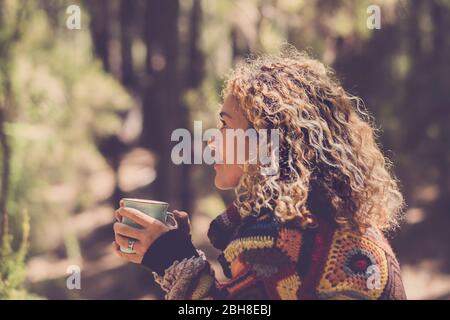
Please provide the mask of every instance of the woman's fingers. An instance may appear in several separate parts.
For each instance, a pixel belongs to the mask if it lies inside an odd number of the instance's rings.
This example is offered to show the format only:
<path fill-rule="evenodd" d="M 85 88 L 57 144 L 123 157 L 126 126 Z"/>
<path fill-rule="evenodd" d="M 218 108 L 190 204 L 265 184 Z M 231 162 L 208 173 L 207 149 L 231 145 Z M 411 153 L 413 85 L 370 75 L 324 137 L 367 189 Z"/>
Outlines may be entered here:
<path fill-rule="evenodd" d="M 115 237 L 115 243 L 116 243 L 121 247 L 129 248 L 128 247 L 130 238 L 127 238 L 119 234 L 116 234 Z M 134 239 L 130 239 L 136 242 L 134 243 L 133 247 L 133 251 L 134 251 L 138 254 L 142 255 L 145 253 L 141 243 L 140 241 Z"/>
<path fill-rule="evenodd" d="M 122 223 L 118 222 L 116 222 L 113 227 L 115 233 L 123 236 L 140 240 L 144 238 L 145 235 L 143 234 L 142 230 L 134 228 Z"/>
<path fill-rule="evenodd" d="M 114 241 L 113 240 L 112 245 L 114 251 L 119 250 L 120 250 L 120 246 Z"/>
<path fill-rule="evenodd" d="M 120 251 L 120 246 L 115 242 L 114 241 L 112 245 L 114 253 L 123 259 L 134 263 L 141 263 L 142 259 L 142 255 L 134 254 L 130 254 L 124 253 Z"/>
<path fill-rule="evenodd" d="M 121 247 L 123 247 L 128 248 L 129 242 L 130 239 L 136 241 L 135 239 L 128 238 L 123 236 L 119 234 L 115 234 L 115 242 Z"/>
<path fill-rule="evenodd" d="M 114 215 L 116 220 L 120 222 L 122 222 L 122 217 L 119 213 L 120 208 L 124 207 L 124 200 L 120 200 L 119 205 L 119 209 L 115 210 Z"/>
<path fill-rule="evenodd" d="M 170 230 L 169 227 L 160 221 L 152 217 L 146 215 L 141 211 L 131 208 L 124 207 L 123 200 L 120 203 L 120 208 L 115 211 L 115 217 L 119 222 L 114 223 L 113 227 L 115 235 L 115 240 L 112 246 L 115 253 L 120 257 L 128 261 L 136 263 L 141 263 L 144 255 L 155 239 L 156 239 L 164 233 Z M 128 248 L 130 238 L 136 241 L 133 246 L 133 251 L 136 253 L 125 253 L 120 251 L 120 247 Z M 122 222 L 124 217 L 142 226 L 144 228 L 136 228 L 128 225 Z M 177 215 L 180 220 L 188 221 L 188 214 L 180 211 Z"/>
<path fill-rule="evenodd" d="M 115 210 L 114 214 L 115 218 L 118 222 L 122 222 L 122 217 L 119 213 L 118 211 L 120 210 L 118 209 L 116 210 Z"/>
<path fill-rule="evenodd" d="M 117 211 L 117 214 L 122 217 L 126 217 L 136 223 L 144 227 L 145 227 L 150 223 L 148 220 L 148 216 L 147 216 L 140 211 L 135 209 L 131 208 L 120 207 Z"/>

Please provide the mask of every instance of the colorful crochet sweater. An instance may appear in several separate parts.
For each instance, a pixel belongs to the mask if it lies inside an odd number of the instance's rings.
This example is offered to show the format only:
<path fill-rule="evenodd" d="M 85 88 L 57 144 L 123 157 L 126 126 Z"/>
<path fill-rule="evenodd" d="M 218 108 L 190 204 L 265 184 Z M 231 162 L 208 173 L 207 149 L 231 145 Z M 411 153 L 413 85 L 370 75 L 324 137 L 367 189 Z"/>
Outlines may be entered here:
<path fill-rule="evenodd" d="M 154 242 L 145 255 L 142 264 L 152 269 L 156 281 L 166 293 L 165 299 L 406 299 L 401 279 L 399 265 L 391 248 L 381 232 L 372 228 L 364 234 L 340 228 L 330 219 L 319 219 L 318 228 L 302 230 L 297 222 L 280 223 L 269 210 L 264 211 L 258 217 L 252 216 L 241 218 L 238 211 L 234 206 L 230 206 L 227 210 L 212 221 L 208 233 L 211 243 L 222 252 L 218 259 L 228 280 L 222 283 L 216 279 L 213 269 L 200 250 L 196 250 L 192 244 L 190 235 L 180 230 L 173 230 L 165 233 Z"/>

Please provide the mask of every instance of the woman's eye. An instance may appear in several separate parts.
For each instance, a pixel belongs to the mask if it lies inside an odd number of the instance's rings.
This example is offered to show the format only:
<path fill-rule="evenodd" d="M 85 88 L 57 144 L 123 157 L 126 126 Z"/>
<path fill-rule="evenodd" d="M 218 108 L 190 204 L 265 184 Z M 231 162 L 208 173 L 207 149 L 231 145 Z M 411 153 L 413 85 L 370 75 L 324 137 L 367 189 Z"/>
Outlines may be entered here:
<path fill-rule="evenodd" d="M 223 129 L 227 127 L 226 123 L 224 122 L 226 121 L 220 120 L 219 124 L 218 125 L 219 129 Z"/>

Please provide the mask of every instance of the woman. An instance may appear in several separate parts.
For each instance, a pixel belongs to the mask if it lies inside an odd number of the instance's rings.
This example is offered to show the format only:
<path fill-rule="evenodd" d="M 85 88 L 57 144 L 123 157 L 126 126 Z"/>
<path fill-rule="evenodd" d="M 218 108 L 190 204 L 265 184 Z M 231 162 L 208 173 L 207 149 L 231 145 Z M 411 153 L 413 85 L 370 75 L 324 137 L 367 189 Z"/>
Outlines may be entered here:
<path fill-rule="evenodd" d="M 375 140 L 375 133 L 367 113 L 363 110 L 359 99 L 347 93 L 321 63 L 291 49 L 277 56 L 264 56 L 241 64 L 229 75 L 224 92 L 224 102 L 220 112 L 222 129 L 277 129 L 279 133 L 279 171 L 273 175 L 262 174 L 262 163 L 229 164 L 216 164 L 215 186 L 221 189 L 235 189 L 235 202 L 211 222 L 208 236 L 213 245 L 223 251 L 218 259 L 229 281 L 222 283 L 217 282 L 213 270 L 201 251 L 195 249 L 190 238 L 188 213 L 174 210 L 180 228 L 172 230 L 158 221 L 132 209 L 119 208 L 116 213 L 114 250 L 121 258 L 152 268 L 156 280 L 166 292 L 167 299 L 406 299 L 396 257 L 382 233 L 394 229 L 402 212 L 403 200 L 394 177 L 390 172 L 390 164 L 383 156 Z M 128 217 L 143 225 L 144 229 L 138 231 L 119 222 L 122 217 Z M 128 245 L 128 238 L 136 239 L 135 254 L 123 254 L 118 247 Z M 219 152 L 224 160 L 228 151 L 225 147 Z M 210 141 L 210 148 L 217 149 L 214 141 Z"/>

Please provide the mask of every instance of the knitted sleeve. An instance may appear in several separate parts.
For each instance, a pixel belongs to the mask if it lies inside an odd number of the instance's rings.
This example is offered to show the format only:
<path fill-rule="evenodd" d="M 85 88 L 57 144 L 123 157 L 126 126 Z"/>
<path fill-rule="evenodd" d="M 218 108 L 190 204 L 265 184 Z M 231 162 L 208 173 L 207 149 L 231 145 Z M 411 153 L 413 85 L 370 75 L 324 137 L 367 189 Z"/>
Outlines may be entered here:
<path fill-rule="evenodd" d="M 219 289 L 216 290 L 216 281 L 213 270 L 202 251 L 196 250 L 192 243 L 190 235 L 177 229 L 167 232 L 159 237 L 150 247 L 144 256 L 142 263 L 145 267 L 150 268 L 156 281 L 166 293 L 165 300 L 196 299 L 206 299 L 210 296 L 218 299 L 223 298 L 220 293 Z"/>
<path fill-rule="evenodd" d="M 227 246 L 220 258 L 230 267 L 230 280 L 221 283 L 216 278 L 213 269 L 201 251 L 194 249 L 188 236 L 174 230 L 160 237 L 150 248 L 144 258 L 143 264 L 152 269 L 156 281 L 166 293 L 165 298 L 169 300 L 176 299 L 190 300 L 203 299 L 295 299 L 300 282 L 300 278 L 296 272 L 295 264 L 289 256 L 289 252 L 296 255 L 296 247 L 289 248 L 286 242 L 281 242 L 270 236 L 265 235 L 241 237 L 234 240 Z M 184 249 L 184 254 L 180 255 L 180 248 Z M 175 255 L 177 258 L 168 263 Z M 286 237 L 293 236 L 290 234 L 285 234 Z M 172 252 L 169 259 L 168 252 Z"/>

